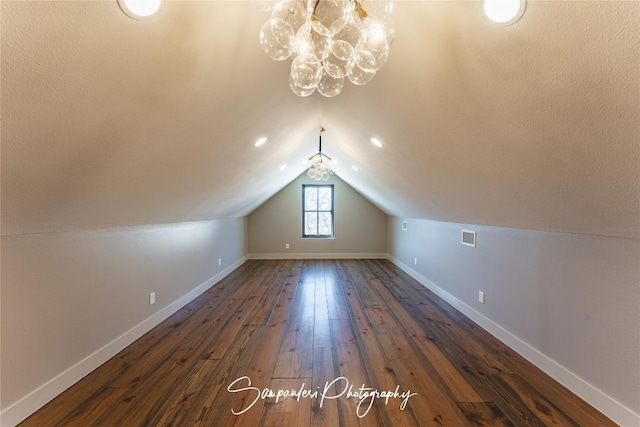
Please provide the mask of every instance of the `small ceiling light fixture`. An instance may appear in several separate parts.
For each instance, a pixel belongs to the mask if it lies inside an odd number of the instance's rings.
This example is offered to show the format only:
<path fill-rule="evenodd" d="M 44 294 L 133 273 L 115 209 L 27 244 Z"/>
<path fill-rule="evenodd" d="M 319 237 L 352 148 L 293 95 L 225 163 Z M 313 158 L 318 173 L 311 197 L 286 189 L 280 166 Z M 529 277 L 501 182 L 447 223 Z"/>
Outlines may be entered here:
<path fill-rule="evenodd" d="M 309 166 L 307 174 L 309 177 L 318 181 L 326 181 L 334 172 L 334 162 L 330 157 L 322 153 L 321 140 L 321 136 L 325 129 L 320 125 L 319 144 L 319 152 L 308 158 L 307 162 Z"/>
<path fill-rule="evenodd" d="M 284 168 L 285 170 L 287 166 L 288 165 L 284 164 L 282 165 L 281 165 L 279 169 L 280 171 L 284 171 Z"/>
<path fill-rule="evenodd" d="M 384 147 L 383 146 L 382 142 L 376 138 L 374 137 L 373 137 L 370 139 L 373 144 L 380 148 Z"/>
<path fill-rule="evenodd" d="M 274 60 L 283 60 L 293 57 L 289 78 L 289 85 L 295 94 L 302 97 L 309 96 L 316 90 L 325 97 L 332 97 L 340 94 L 346 79 L 357 85 L 363 85 L 372 80 L 378 70 L 387 62 L 395 33 L 390 18 L 393 7 L 393 0 L 366 1 L 362 0 L 282 0 L 273 7 L 271 17 L 263 25 L 260 31 L 260 43 L 265 53 Z"/>
<path fill-rule="evenodd" d="M 355 165 L 352 165 L 353 170 L 357 172 L 359 172 L 359 168 Z"/>
<path fill-rule="evenodd" d="M 262 137 L 256 141 L 254 145 L 255 147 L 259 147 L 266 143 L 267 139 L 267 137 Z"/>
<path fill-rule="evenodd" d="M 162 0 L 117 0 L 120 7 L 126 15 L 134 19 L 141 20 L 149 18 L 158 12 L 162 3 Z"/>
<path fill-rule="evenodd" d="M 518 21 L 523 15 L 526 8 L 526 0 L 484 0 L 483 5 L 483 9 L 485 16 L 495 23 L 504 26 L 510 25 Z"/>

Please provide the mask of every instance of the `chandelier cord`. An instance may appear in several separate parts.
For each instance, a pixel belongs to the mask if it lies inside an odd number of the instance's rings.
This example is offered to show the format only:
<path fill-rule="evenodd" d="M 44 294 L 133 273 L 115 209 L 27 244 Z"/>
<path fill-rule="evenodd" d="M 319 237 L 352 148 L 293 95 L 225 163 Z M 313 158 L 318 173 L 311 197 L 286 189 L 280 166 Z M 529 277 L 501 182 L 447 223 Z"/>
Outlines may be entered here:
<path fill-rule="evenodd" d="M 330 175 L 334 174 L 334 166 L 332 158 L 322 153 L 322 132 L 326 130 L 320 125 L 319 142 L 319 151 L 307 159 L 310 165 L 307 174 L 309 177 L 319 181 L 321 180 L 326 181 Z M 324 163 L 323 157 L 328 161 Z"/>

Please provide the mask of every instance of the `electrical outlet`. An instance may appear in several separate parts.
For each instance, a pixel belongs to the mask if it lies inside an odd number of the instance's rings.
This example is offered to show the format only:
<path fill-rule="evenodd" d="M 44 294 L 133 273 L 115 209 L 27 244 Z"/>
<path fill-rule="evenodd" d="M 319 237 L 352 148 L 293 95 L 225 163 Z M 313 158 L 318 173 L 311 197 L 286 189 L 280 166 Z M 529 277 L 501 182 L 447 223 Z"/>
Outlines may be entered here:
<path fill-rule="evenodd" d="M 485 293 L 483 291 L 479 291 L 478 299 L 480 303 L 485 304 Z"/>
<path fill-rule="evenodd" d="M 289 249 L 290 247 L 289 243 L 286 243 L 285 245 L 285 249 Z"/>
<path fill-rule="evenodd" d="M 222 261 L 220 257 L 218 260 L 218 265 L 221 266 L 222 265 Z"/>
<path fill-rule="evenodd" d="M 417 265 L 418 259 L 417 261 L 417 257 L 415 258 L 414 259 L 414 265 Z"/>
<path fill-rule="evenodd" d="M 155 299 L 156 295 L 155 292 L 153 292 L 149 294 L 149 305 L 151 305 L 155 304 Z"/>

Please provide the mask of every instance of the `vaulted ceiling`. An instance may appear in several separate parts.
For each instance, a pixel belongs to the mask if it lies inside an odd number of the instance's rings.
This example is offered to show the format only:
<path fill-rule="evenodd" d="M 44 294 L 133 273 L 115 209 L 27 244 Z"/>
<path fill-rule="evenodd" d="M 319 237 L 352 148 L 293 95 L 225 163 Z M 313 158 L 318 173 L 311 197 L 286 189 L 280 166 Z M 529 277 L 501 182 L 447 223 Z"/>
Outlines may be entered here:
<path fill-rule="evenodd" d="M 511 27 L 496 26 L 482 17 L 479 2 L 441 1 L 397 1 L 393 13 L 396 31 L 389 61 L 368 86 L 349 85 L 335 98 L 293 96 L 288 86 L 289 61 L 273 62 L 261 50 L 257 35 L 268 14 L 258 1 L 167 1 L 158 15 L 142 22 L 129 18 L 111 1 L 2 1 L 2 233 L 8 234 L 183 221 L 247 215 L 305 170 L 301 160 L 317 151 L 318 125 L 324 126 L 323 151 L 339 161 L 338 175 L 388 214 L 457 222 L 640 238 L 640 3 L 636 1 L 529 1 L 524 17 Z M 381 150 L 370 143 L 372 135 L 385 143 Z M 258 149 L 252 144 L 264 135 L 269 141 Z"/>

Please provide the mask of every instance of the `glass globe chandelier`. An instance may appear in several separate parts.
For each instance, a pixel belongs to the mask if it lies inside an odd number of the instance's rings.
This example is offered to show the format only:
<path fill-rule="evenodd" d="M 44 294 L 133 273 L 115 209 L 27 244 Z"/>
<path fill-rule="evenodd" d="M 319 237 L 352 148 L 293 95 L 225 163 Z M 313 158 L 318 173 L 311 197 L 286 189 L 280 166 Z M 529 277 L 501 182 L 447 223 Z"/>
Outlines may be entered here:
<path fill-rule="evenodd" d="M 309 166 L 307 173 L 309 177 L 318 181 L 326 181 L 334 172 L 333 160 L 328 156 L 322 153 L 321 138 L 322 132 L 326 130 L 320 125 L 319 144 L 319 152 L 308 158 L 307 162 Z"/>
<path fill-rule="evenodd" d="M 289 81 L 289 85 L 295 94 L 302 97 L 310 95 L 317 90 L 322 96 L 333 97 L 340 93 L 347 79 L 356 85 L 363 85 L 372 80 L 376 73 L 387 61 L 394 36 L 394 31 L 390 16 L 393 6 L 392 0 L 283 0 L 275 5 L 270 18 L 263 25 L 260 32 L 260 43 L 266 54 L 274 60 L 292 59 Z"/>

